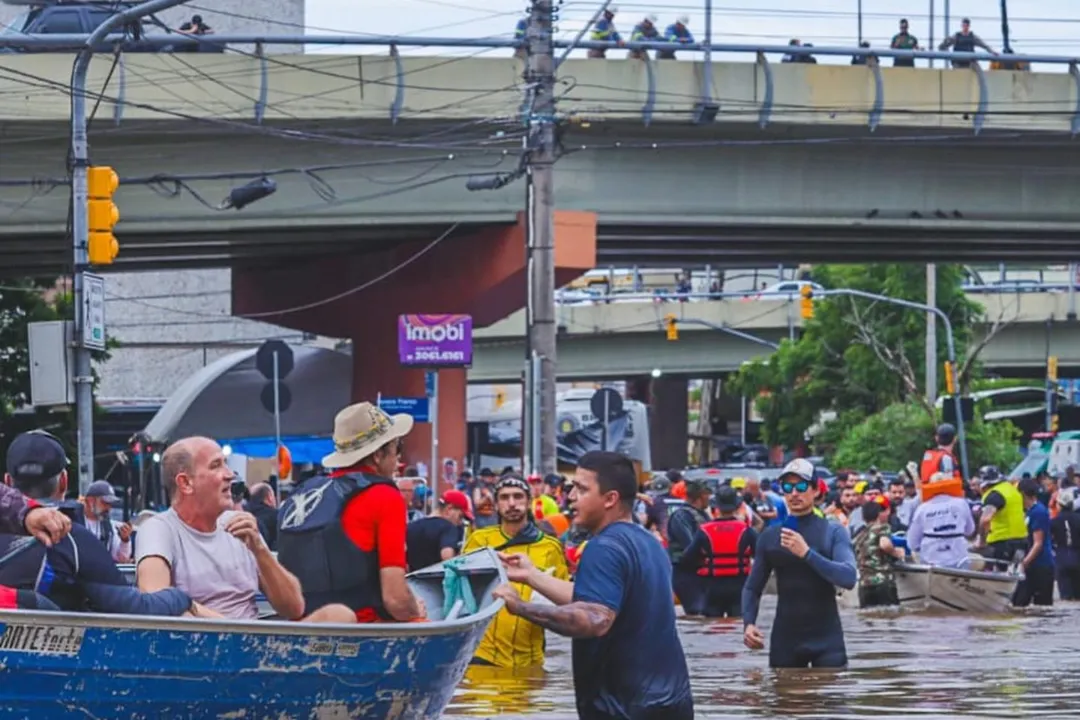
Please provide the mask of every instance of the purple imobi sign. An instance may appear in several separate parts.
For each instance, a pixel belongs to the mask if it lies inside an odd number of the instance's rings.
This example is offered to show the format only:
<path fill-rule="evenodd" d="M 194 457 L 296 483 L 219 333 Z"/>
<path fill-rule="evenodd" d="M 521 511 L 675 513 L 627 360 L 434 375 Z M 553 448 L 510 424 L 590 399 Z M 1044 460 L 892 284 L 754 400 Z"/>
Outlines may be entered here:
<path fill-rule="evenodd" d="M 468 315 L 452 314 L 417 314 L 399 316 L 398 328 L 399 342 L 399 362 L 405 366 L 430 367 L 464 367 L 472 364 L 472 317 Z"/>

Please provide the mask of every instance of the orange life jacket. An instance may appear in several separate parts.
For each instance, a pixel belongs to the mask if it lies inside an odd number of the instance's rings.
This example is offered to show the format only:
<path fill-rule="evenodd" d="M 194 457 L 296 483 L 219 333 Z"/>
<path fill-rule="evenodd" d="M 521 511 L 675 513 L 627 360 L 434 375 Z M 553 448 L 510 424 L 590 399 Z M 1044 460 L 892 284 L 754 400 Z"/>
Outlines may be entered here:
<path fill-rule="evenodd" d="M 708 556 L 697 571 L 697 575 L 704 577 L 736 577 L 748 574 L 752 560 L 752 555 L 748 549 L 740 557 L 739 546 L 742 538 L 748 529 L 747 523 L 739 519 L 732 518 L 708 522 L 701 525 L 701 529 L 706 535 L 709 541 L 709 551 Z"/>
<path fill-rule="evenodd" d="M 962 480 L 955 457 L 949 451 L 941 448 L 925 451 L 920 468 L 920 480 L 924 485 L 929 483 L 934 474 L 940 473 L 941 462 L 943 458 L 947 456 L 951 458 L 953 463 L 953 478 L 956 480 Z"/>

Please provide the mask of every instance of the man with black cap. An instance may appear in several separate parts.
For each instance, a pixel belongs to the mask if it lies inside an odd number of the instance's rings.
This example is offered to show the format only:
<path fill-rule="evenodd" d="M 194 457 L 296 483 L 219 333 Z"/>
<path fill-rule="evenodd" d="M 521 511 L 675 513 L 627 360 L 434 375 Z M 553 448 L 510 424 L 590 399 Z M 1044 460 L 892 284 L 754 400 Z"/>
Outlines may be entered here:
<path fill-rule="evenodd" d="M 751 567 L 758 534 L 734 514 L 743 501 L 734 488 L 726 485 L 719 488 L 713 503 L 719 514 L 718 519 L 701 524 L 679 564 L 699 577 L 704 589 L 700 612 L 707 617 L 740 617 L 742 591 Z"/>
<path fill-rule="evenodd" d="M 949 423 L 942 423 L 936 430 L 935 436 L 936 448 L 925 452 L 921 463 L 919 472 L 921 481 L 923 484 L 930 482 L 932 477 L 939 474 L 958 479 L 962 479 L 954 452 L 957 435 L 956 427 Z"/>
<path fill-rule="evenodd" d="M 14 535 L 0 534 L 0 554 L 10 557 L 0 568 L 0 583 L 28 595 L 44 596 L 62 610 L 147 615 L 177 616 L 189 613 L 198 615 L 202 610 L 185 592 L 172 588 L 153 593 L 143 593 L 128 583 L 97 536 L 80 523 L 75 523 L 66 537 L 49 547 L 42 544 L 30 544 Z M 57 504 L 63 499 L 68 489 L 67 458 L 63 448 L 55 437 L 39 430 L 17 436 L 8 450 L 5 483 L 38 502 Z M 21 547 L 24 551 L 10 555 Z"/>
<path fill-rule="evenodd" d="M 28 476 L 35 473 L 42 475 L 51 472 L 55 474 L 66 468 L 67 458 L 58 440 L 43 431 L 35 431 L 17 436 L 10 446 L 6 460 L 7 477 L 6 484 L 0 486 L 0 532 L 18 535 L 31 535 L 47 547 L 53 546 L 69 533 L 72 525 L 70 518 L 52 507 L 44 507 L 11 486 L 11 478 L 15 476 Z M 51 449 L 51 454 L 44 455 L 44 463 L 40 458 L 43 454 L 37 451 L 44 446 Z"/>
<path fill-rule="evenodd" d="M 806 459 L 796 459 L 785 467 L 778 480 L 790 512 L 783 525 L 765 528 L 758 540 L 751 572 L 743 591 L 744 644 L 753 649 L 764 648 L 764 636 L 756 625 L 761 596 L 774 569 L 777 576 L 777 608 L 770 641 L 769 663 L 772 668 L 790 667 L 839 668 L 847 665 L 846 647 L 836 599 L 836 588 L 853 589 L 857 581 L 856 562 L 848 532 L 814 512 L 820 486 L 814 477 L 814 466 Z"/>
<path fill-rule="evenodd" d="M 112 507 L 121 503 L 121 499 L 117 496 L 111 484 L 104 480 L 99 480 L 92 483 L 84 494 L 83 501 L 84 522 L 88 530 L 99 538 L 116 563 L 128 563 L 132 561 L 131 535 L 132 526 L 126 522 L 114 527 L 110 516 Z"/>

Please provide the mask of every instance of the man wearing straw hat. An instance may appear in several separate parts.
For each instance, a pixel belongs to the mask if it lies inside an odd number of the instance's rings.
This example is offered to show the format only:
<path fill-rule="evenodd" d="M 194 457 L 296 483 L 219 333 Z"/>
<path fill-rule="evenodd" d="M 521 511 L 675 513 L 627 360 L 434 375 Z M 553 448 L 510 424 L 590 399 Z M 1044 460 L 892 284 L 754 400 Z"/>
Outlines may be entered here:
<path fill-rule="evenodd" d="M 279 515 L 279 561 L 299 578 L 309 608 L 340 603 L 353 609 L 359 622 L 414 621 L 427 615 L 422 603 L 413 595 L 406 581 L 406 503 L 392 478 L 403 453 L 403 439 L 413 428 L 413 418 L 405 414 L 390 416 L 371 403 L 363 402 L 345 408 L 335 416 L 333 439 L 335 451 L 321 460 L 327 473 L 307 480 L 282 505 Z"/>

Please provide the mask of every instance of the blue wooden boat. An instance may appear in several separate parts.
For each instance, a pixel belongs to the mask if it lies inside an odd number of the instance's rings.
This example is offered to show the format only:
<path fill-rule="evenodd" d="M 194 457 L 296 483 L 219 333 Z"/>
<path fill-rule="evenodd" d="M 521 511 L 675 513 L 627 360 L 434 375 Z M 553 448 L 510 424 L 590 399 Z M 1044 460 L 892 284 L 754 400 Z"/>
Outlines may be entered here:
<path fill-rule="evenodd" d="M 353 718 L 396 720 L 435 720 L 446 707 L 491 619 L 503 606 L 491 594 L 506 578 L 495 552 L 485 549 L 463 556 L 455 572 L 463 576 L 477 602 L 477 610 L 470 615 L 459 600 L 443 618 L 444 564 L 410 573 L 409 584 L 427 606 L 430 622 L 400 624 L 318 625 L 271 620 L 235 621 L 24 611 L 0 611 L 0 707 L 5 720 L 73 718 L 107 720 L 323 720 Z"/>

